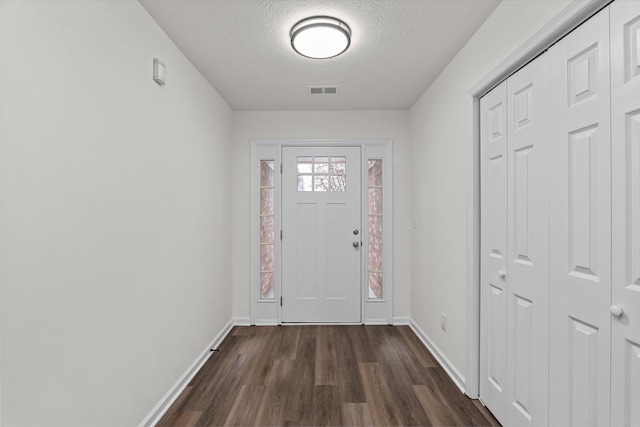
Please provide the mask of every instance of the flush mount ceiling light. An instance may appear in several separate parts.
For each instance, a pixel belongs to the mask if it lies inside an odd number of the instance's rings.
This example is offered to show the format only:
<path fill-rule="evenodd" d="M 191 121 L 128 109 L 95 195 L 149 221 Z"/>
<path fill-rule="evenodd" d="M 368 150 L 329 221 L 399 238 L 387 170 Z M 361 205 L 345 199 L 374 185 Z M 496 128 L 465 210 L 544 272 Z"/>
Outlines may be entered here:
<path fill-rule="evenodd" d="M 309 58 L 318 59 L 332 58 L 341 54 L 349 48 L 351 39 L 351 31 L 348 25 L 342 21 L 333 17 L 323 16 L 315 16 L 300 21 L 292 27 L 290 34 L 291 44 L 294 50 L 301 55 Z"/>

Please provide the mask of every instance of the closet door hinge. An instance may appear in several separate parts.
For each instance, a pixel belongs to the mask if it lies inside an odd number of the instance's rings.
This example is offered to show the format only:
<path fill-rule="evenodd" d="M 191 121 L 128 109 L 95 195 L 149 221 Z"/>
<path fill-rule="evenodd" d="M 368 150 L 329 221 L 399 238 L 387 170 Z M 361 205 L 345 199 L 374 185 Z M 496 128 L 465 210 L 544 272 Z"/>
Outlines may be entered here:
<path fill-rule="evenodd" d="M 281 295 L 280 300 L 280 304 L 282 307 L 283 303 L 283 298 Z"/>
<path fill-rule="evenodd" d="M 281 162 L 280 167 L 280 172 L 282 175 L 283 171 L 283 165 Z"/>
<path fill-rule="evenodd" d="M 283 232 L 284 231 L 280 230 L 280 239 L 282 242 L 283 238 Z"/>

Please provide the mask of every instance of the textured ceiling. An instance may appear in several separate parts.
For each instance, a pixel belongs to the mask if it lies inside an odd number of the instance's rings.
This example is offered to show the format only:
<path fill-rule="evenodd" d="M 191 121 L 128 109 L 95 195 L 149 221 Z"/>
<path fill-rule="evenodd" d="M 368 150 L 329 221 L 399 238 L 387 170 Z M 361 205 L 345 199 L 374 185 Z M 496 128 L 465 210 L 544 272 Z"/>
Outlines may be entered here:
<path fill-rule="evenodd" d="M 498 5 L 499 0 L 139 0 L 143 6 L 187 57 L 235 110 L 408 110 Z M 298 56 L 290 46 L 289 31 L 297 21 L 313 15 L 330 15 L 344 20 L 352 29 L 352 45 L 346 53 L 333 59 L 315 60 Z M 308 95 L 308 86 L 340 86 L 338 95 Z M 167 84 L 171 84 L 171 64 L 167 64 Z"/>

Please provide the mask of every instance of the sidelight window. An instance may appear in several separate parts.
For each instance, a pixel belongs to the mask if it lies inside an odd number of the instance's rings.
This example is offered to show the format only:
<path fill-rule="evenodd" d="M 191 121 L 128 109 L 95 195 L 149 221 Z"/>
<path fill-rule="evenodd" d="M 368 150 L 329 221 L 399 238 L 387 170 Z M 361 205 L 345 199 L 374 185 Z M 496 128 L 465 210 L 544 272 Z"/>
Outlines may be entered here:
<path fill-rule="evenodd" d="M 368 267 L 369 299 L 383 299 L 383 265 L 382 261 L 383 241 L 383 186 L 382 163 L 382 159 L 372 159 L 368 161 L 368 224 L 369 236 L 368 259 Z"/>
<path fill-rule="evenodd" d="M 259 231 L 260 239 L 260 299 L 275 299 L 275 294 L 274 284 L 275 264 L 275 161 L 271 160 L 260 160 L 260 227 Z"/>

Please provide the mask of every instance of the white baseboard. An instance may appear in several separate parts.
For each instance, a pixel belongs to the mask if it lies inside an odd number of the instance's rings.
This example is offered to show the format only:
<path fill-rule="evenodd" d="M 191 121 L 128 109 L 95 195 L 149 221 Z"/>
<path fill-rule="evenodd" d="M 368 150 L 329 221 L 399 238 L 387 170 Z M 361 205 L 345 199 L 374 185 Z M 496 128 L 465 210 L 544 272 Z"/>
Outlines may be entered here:
<path fill-rule="evenodd" d="M 236 326 L 251 326 L 251 319 L 248 317 L 234 317 L 233 320 L 233 325 Z"/>
<path fill-rule="evenodd" d="M 355 326 L 362 325 L 361 323 L 345 322 L 302 322 L 298 323 L 294 322 L 286 322 L 279 325 L 284 327 L 293 326 Z M 264 325 L 259 325 L 262 326 Z"/>
<path fill-rule="evenodd" d="M 465 378 L 455 367 L 435 344 L 419 326 L 411 318 L 409 325 L 416 334 L 433 355 L 444 370 L 464 395 L 465 392 Z"/>
<path fill-rule="evenodd" d="M 138 426 L 141 427 L 155 426 L 191 381 L 204 364 L 213 353 L 211 350 L 217 348 L 231 330 L 235 323 L 231 319 L 223 329 L 212 341 L 171 388 Z"/>
<path fill-rule="evenodd" d="M 385 319 L 366 319 L 364 322 L 365 325 L 387 325 L 389 324 L 387 320 Z"/>
<path fill-rule="evenodd" d="M 382 318 L 383 319 L 366 319 L 364 322 L 365 325 L 388 325 L 390 324 L 386 319 Z M 394 317 L 391 322 L 391 326 L 392 325 L 409 325 L 410 321 L 410 318 L 406 317 Z"/>
<path fill-rule="evenodd" d="M 393 325 L 410 325 L 411 321 L 412 320 L 408 317 L 394 317 L 393 320 Z"/>
<path fill-rule="evenodd" d="M 257 319 L 255 323 L 255 326 L 275 326 L 279 325 L 278 321 L 275 319 Z"/>

